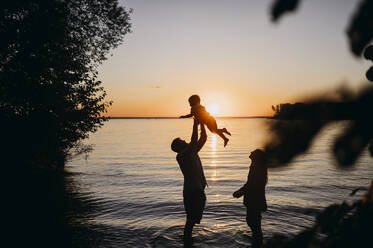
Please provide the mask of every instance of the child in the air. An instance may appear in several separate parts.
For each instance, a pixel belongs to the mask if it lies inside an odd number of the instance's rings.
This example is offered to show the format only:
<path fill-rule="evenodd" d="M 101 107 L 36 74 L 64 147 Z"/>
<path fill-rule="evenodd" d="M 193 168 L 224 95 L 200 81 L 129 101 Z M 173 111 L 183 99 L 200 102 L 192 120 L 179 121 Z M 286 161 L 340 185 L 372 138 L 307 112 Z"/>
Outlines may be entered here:
<path fill-rule="evenodd" d="M 216 134 L 223 138 L 224 142 L 224 147 L 226 146 L 229 140 L 229 139 L 225 137 L 224 133 L 231 135 L 227 130 L 226 128 L 218 129 L 216 120 L 206 111 L 205 107 L 200 104 L 200 97 L 197 95 L 192 95 L 188 100 L 191 107 L 191 113 L 187 115 L 180 116 L 180 118 L 186 118 L 193 117 L 197 119 L 201 124 L 205 124 L 211 132 Z"/>

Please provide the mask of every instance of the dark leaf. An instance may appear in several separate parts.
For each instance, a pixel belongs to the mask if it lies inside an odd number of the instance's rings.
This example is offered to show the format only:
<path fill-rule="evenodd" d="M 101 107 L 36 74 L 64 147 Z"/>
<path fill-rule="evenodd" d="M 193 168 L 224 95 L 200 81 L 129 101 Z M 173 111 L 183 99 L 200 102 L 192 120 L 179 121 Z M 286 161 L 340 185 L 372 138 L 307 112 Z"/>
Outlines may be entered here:
<path fill-rule="evenodd" d="M 295 11 L 297 9 L 299 2 L 299 0 L 275 0 L 271 8 L 271 13 L 272 21 L 278 21 L 281 16 L 286 13 L 289 12 Z"/>

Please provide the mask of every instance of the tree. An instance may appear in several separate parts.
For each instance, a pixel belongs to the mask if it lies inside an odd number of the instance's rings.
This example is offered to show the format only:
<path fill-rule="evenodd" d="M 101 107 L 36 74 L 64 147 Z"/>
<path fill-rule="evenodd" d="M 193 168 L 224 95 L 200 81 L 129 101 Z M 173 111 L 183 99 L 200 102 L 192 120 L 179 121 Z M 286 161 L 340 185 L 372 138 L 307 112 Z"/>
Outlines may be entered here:
<path fill-rule="evenodd" d="M 98 79 L 97 66 L 107 58 L 108 53 L 122 42 L 123 36 L 129 32 L 131 27 L 129 13 L 124 7 L 120 7 L 117 0 L 5 0 L 0 3 L 0 115 L 6 135 L 2 142 L 6 146 L 5 153 L 13 162 L 41 167 L 63 167 L 65 160 L 75 147 L 82 149 L 81 142 L 90 132 L 94 132 L 101 126 L 106 119 L 102 114 L 106 112 L 111 102 L 105 100 L 106 93 Z"/>

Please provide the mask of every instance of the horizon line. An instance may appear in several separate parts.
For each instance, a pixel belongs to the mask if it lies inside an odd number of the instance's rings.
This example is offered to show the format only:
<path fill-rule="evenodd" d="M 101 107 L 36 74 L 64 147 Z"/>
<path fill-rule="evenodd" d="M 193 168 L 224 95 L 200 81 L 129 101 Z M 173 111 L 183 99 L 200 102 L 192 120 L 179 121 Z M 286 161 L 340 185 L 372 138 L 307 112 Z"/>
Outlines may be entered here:
<path fill-rule="evenodd" d="M 179 119 L 179 117 L 173 116 L 104 116 L 110 119 Z M 218 116 L 213 118 L 222 119 L 240 119 L 259 118 L 273 118 L 273 116 Z"/>

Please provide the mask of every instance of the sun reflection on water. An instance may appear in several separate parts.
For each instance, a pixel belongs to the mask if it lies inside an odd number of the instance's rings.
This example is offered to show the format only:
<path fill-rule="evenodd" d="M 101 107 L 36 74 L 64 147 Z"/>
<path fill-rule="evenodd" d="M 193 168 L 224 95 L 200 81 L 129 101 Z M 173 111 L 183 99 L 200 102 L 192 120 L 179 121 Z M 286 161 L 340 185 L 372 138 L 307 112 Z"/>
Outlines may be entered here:
<path fill-rule="evenodd" d="M 211 142 L 210 147 L 212 148 L 211 152 L 212 150 L 212 155 L 215 155 L 216 151 L 217 141 L 216 134 L 212 134 L 211 137 Z"/>
<path fill-rule="evenodd" d="M 217 177 L 216 162 L 216 155 L 217 139 L 215 134 L 212 134 L 211 137 L 211 145 L 210 143 L 211 151 L 211 157 L 212 159 L 210 167 L 213 170 L 211 176 L 210 180 L 214 182 L 217 181 Z"/>

